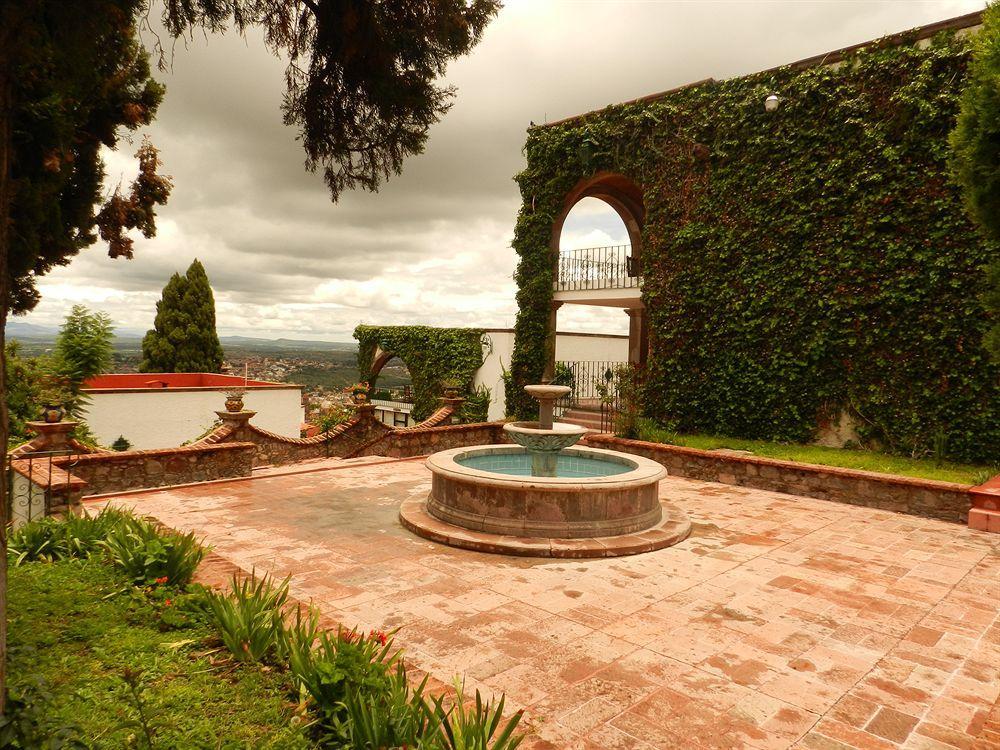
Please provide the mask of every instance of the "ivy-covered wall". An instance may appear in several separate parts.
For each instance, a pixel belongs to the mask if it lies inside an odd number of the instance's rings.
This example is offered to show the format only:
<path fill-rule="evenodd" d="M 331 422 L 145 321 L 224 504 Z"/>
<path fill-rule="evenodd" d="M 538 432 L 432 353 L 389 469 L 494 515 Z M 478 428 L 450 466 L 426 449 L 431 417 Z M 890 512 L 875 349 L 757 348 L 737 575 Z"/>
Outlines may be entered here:
<path fill-rule="evenodd" d="M 454 383 L 463 396 L 468 393 L 475 373 L 482 364 L 482 329 L 462 328 L 438 328 L 423 326 L 378 326 L 358 325 L 353 334 L 359 343 L 358 365 L 362 380 L 368 381 L 374 388 L 375 380 L 372 370 L 378 348 L 399 357 L 408 368 L 413 383 L 414 403 L 412 416 L 417 422 L 426 418 L 438 407 L 446 383 Z"/>
<path fill-rule="evenodd" d="M 789 68 L 686 88 L 658 99 L 612 107 L 575 121 L 530 129 L 526 146 L 527 168 L 516 177 L 524 199 L 515 230 L 519 311 L 507 402 L 520 417 L 531 412 L 520 387 L 541 377 L 553 282 L 551 235 L 566 196 L 580 181 L 604 170 L 625 175 L 642 189 L 646 215 L 643 230 L 643 299 L 649 311 L 650 341 L 645 408 L 650 416 L 684 430 L 793 441 L 810 440 L 819 421 L 846 408 L 864 425 L 864 433 L 900 453 L 942 452 L 957 459 L 996 461 L 1000 455 L 1000 368 L 990 364 L 981 342 L 990 322 L 979 298 L 986 286 L 982 266 L 998 254 L 971 225 L 947 170 L 948 135 L 954 124 L 969 51 L 969 39 L 944 31 L 926 45 L 871 46 L 855 52 L 837 66 Z M 772 92 L 783 99 L 777 112 L 766 112 L 762 102 Z"/>

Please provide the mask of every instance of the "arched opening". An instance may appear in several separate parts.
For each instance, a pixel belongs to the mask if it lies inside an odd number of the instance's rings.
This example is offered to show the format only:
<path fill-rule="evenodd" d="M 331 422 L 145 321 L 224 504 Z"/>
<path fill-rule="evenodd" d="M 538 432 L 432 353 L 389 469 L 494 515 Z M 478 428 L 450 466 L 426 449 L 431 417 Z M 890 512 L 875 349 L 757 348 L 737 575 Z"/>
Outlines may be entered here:
<path fill-rule="evenodd" d="M 369 385 L 372 403 L 375 407 L 375 416 L 387 425 L 398 427 L 408 427 L 414 424 L 411 414 L 414 400 L 411 375 L 405 362 L 396 354 L 379 350 L 374 359 L 370 375 Z"/>
<path fill-rule="evenodd" d="M 562 209 L 553 224 L 550 246 L 554 267 L 555 284 L 549 330 L 546 378 L 571 378 L 575 400 L 596 401 L 595 373 L 612 372 L 625 363 L 641 365 L 646 361 L 648 344 L 645 310 L 641 300 L 642 234 L 645 212 L 641 188 L 622 174 L 600 173 L 578 183 L 565 197 Z M 561 335 L 570 333 L 597 334 L 590 339 Z"/>
<path fill-rule="evenodd" d="M 559 268 L 565 274 L 566 270 L 575 271 L 581 275 L 592 273 L 595 264 L 633 257 L 631 237 L 627 226 L 618 211 L 601 198 L 586 196 L 573 205 L 564 219 L 558 240 Z M 564 305 L 559 312 L 560 330 L 600 334 L 623 335 L 628 333 L 628 320 L 618 308 L 589 304 Z"/>

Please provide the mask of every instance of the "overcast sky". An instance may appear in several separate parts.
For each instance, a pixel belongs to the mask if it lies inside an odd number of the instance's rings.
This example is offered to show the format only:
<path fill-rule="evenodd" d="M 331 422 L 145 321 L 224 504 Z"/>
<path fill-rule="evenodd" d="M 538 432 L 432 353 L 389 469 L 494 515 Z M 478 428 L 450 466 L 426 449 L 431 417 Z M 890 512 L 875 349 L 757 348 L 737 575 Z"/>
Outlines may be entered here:
<path fill-rule="evenodd" d="M 510 0 L 471 55 L 452 64 L 447 77 L 459 89 L 453 109 L 431 131 L 427 152 L 405 162 L 404 173 L 375 194 L 353 193 L 332 204 L 320 175 L 307 173 L 294 131 L 281 125 L 282 62 L 269 55 L 258 38 L 229 35 L 195 39 L 177 48 L 171 72 L 160 75 L 168 94 L 150 133 L 175 184 L 169 205 L 159 210 L 157 238 L 137 240 L 135 260 L 110 260 L 103 245 L 95 245 L 41 281 L 42 303 L 25 321 L 54 326 L 77 301 L 109 313 L 121 329 L 149 329 L 160 290 L 172 272 L 184 269 L 196 256 L 204 263 L 214 288 L 220 334 L 346 341 L 357 323 L 513 326 L 515 254 L 509 245 L 520 200 L 512 178 L 524 165 L 521 149 L 529 121 L 543 123 L 708 77 L 722 78 L 745 74 L 982 8 L 983 0 L 776 2 L 651 2 Z M 564 249 L 625 242 L 624 229 L 599 201 L 590 199 L 573 210 L 562 239 Z M 626 332 L 627 320 L 621 311 L 566 305 L 560 312 L 560 330 Z M 108 157 L 109 186 L 132 177 L 132 145 Z"/>

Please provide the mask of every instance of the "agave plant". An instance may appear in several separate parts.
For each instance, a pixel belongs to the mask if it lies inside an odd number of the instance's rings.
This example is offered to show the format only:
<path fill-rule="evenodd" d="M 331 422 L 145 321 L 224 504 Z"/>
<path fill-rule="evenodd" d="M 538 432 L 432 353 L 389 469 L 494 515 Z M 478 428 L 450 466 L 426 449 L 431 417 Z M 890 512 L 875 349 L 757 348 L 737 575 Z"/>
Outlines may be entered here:
<path fill-rule="evenodd" d="M 111 531 L 128 523 L 133 517 L 129 512 L 106 506 L 95 516 L 85 512 L 82 516 L 69 515 L 62 523 L 61 540 L 66 557 L 86 557 L 100 550 Z"/>
<path fill-rule="evenodd" d="M 283 658 L 288 652 L 289 635 L 286 629 L 284 609 L 288 598 L 288 578 L 277 585 L 266 575 L 259 579 L 254 574 L 240 581 L 234 574 L 231 586 L 229 593 L 207 592 L 208 605 L 215 625 L 226 647 L 237 661 L 258 662 L 271 658 L 276 659 Z M 303 621 L 300 611 L 297 623 L 303 640 L 307 637 L 311 622 L 314 635 L 317 615 Z"/>

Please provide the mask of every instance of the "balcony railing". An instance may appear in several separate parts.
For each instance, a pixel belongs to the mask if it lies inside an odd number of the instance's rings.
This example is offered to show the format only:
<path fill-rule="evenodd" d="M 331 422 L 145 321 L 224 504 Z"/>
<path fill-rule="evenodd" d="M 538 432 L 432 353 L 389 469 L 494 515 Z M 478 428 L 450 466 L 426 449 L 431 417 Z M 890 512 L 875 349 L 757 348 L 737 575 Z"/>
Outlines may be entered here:
<path fill-rule="evenodd" d="M 554 287 L 558 291 L 590 290 L 636 288 L 641 285 L 640 269 L 638 259 L 632 256 L 632 249 L 630 245 L 599 247 L 559 252 L 557 276 Z"/>

